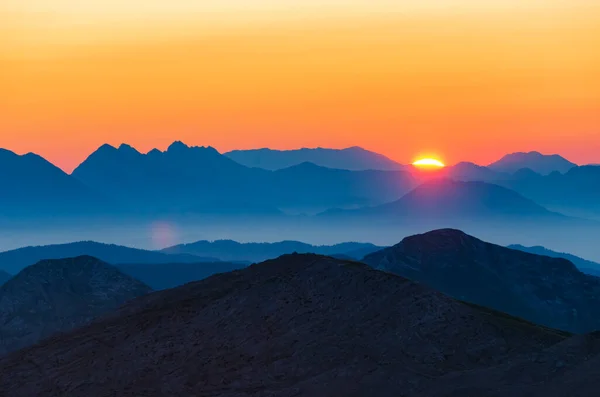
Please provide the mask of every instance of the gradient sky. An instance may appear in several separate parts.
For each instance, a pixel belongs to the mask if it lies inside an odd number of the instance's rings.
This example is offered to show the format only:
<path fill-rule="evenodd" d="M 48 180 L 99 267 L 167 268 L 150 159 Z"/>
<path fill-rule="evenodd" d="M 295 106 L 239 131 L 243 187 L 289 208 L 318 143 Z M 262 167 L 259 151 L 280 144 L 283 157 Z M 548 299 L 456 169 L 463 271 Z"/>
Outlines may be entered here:
<path fill-rule="evenodd" d="M 408 163 L 421 154 L 435 154 L 447 163 L 465 160 L 486 164 L 508 152 L 531 150 L 559 153 L 578 163 L 600 162 L 600 3 L 596 0 L 392 0 L 283 0 L 158 1 L 2 0 L 0 10 L 0 146 L 21 153 L 33 151 L 69 171 L 102 143 L 117 145 L 125 141 L 143 151 L 179 140 L 196 145 L 211 145 L 222 151 L 240 148 L 348 147 L 356 144 Z"/>

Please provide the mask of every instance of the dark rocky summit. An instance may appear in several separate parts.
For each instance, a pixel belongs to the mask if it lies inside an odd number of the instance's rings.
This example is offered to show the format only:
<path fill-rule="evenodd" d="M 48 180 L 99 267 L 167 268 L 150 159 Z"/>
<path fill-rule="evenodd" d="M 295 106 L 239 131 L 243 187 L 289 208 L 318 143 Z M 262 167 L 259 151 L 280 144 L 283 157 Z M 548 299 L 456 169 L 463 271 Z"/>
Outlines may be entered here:
<path fill-rule="evenodd" d="M 422 283 L 456 298 L 489 307 L 547 326 L 578 333 L 590 332 L 600 328 L 600 278 L 581 273 L 572 263 L 565 259 L 536 255 L 487 243 L 454 229 L 442 229 L 419 235 L 408 237 L 397 245 L 366 256 L 362 261 L 376 268 L 394 273 Z"/>
<path fill-rule="evenodd" d="M 504 314 L 460 302 L 402 277 L 375 270 L 364 264 L 314 255 L 293 254 L 170 290 L 157 292 L 131 301 L 114 313 L 77 330 L 51 338 L 0 359 L 0 390 L 12 397 L 51 396 L 278 396 L 410 396 L 434 385 L 436 379 L 453 373 L 460 374 L 499 366 L 521 357 L 531 357 L 566 340 L 570 334 L 538 326 Z"/>
<path fill-rule="evenodd" d="M 42 261 L 23 270 L 0 288 L 0 355 L 32 344 L 55 333 L 69 330 L 88 323 L 95 318 L 117 308 L 125 302 L 133 298 L 149 293 L 151 289 L 142 283 L 122 273 L 114 267 L 88 255 L 69 259 Z"/>

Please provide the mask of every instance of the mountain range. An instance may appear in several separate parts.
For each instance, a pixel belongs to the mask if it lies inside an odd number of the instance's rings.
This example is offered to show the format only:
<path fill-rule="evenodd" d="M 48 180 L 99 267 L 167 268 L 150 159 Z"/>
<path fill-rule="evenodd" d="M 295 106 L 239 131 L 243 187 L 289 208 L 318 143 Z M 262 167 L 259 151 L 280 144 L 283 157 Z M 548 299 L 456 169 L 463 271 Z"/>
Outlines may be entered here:
<path fill-rule="evenodd" d="M 362 261 L 378 269 L 391 272 L 424 284 L 456 298 L 501 311 L 536 323 L 577 333 L 591 332 L 600 328 L 600 278 L 581 273 L 574 264 L 565 259 L 536 255 L 484 242 L 459 230 L 443 229 L 405 238 L 398 244 L 366 256 Z"/>
<path fill-rule="evenodd" d="M 95 318 L 115 309 L 128 300 L 149 293 L 151 289 L 140 282 L 122 273 L 112 266 L 92 257 L 85 256 L 75 258 L 41 261 L 23 270 L 0 287 L 0 355 L 25 347 L 56 333 L 66 331 L 88 323 Z"/>
<path fill-rule="evenodd" d="M 549 155 L 545 155 L 535 151 L 531 152 L 519 152 L 506 155 L 497 161 L 489 165 L 488 168 L 495 171 L 512 174 L 522 169 L 529 169 L 536 173 L 543 175 L 547 175 L 556 172 L 563 174 L 578 166 L 557 154 Z"/>
<path fill-rule="evenodd" d="M 247 214 L 279 216 L 281 211 L 314 213 L 333 208 L 354 208 L 378 205 L 395 201 L 429 179 L 445 177 L 459 181 L 480 181 L 499 184 L 541 204 L 598 211 L 600 192 L 596 189 L 600 167 L 590 166 L 579 167 L 559 156 L 534 152 L 509 155 L 487 167 L 463 162 L 434 173 L 421 172 L 413 167 L 398 164 L 378 154 L 355 147 L 341 150 L 325 149 L 302 149 L 295 151 L 274 151 L 266 149 L 255 151 L 235 151 L 222 155 L 212 147 L 189 147 L 181 142 L 174 142 L 165 152 L 155 149 L 144 155 L 125 143 L 117 148 L 104 144 L 69 175 L 37 155 L 31 154 L 20 156 L 6 150 L 0 151 L 0 167 L 5 171 L 0 178 L 0 185 L 5 193 L 0 198 L 0 218 L 49 217 L 117 214 L 120 218 L 124 215 L 189 214 Z M 267 166 L 263 169 L 240 159 L 264 156 L 282 158 L 280 166 Z"/>
<path fill-rule="evenodd" d="M 212 147 L 189 147 L 180 142 L 175 142 L 164 152 L 155 149 L 146 154 L 140 153 L 126 144 L 117 148 L 107 145 L 102 146 L 73 171 L 72 176 L 94 190 L 103 192 L 114 200 L 140 212 L 161 213 L 240 213 L 277 215 L 280 208 L 326 208 L 337 205 L 346 206 L 366 205 L 393 199 L 414 187 L 415 183 L 411 174 L 402 172 L 340 170 L 327 168 L 304 162 L 284 169 L 273 171 L 246 167 L 219 153 Z"/>
<path fill-rule="evenodd" d="M 302 163 L 309 162 L 326 168 L 341 169 L 356 171 L 372 170 L 395 171 L 407 169 L 407 165 L 402 165 L 380 154 L 356 146 L 343 149 L 313 148 L 305 148 L 293 150 L 275 150 L 266 148 L 247 150 L 235 150 L 223 154 L 239 163 L 249 167 L 263 168 L 269 170 L 276 170 L 291 167 Z"/>
<path fill-rule="evenodd" d="M 226 395 L 231 397 L 257 395 L 363 396 L 416 395 L 423 390 L 437 386 L 444 375 L 459 375 L 478 370 L 489 370 L 524 357 L 532 357 L 569 341 L 569 334 L 537 326 L 507 315 L 454 300 L 423 285 L 392 274 L 374 270 L 363 264 L 320 256 L 295 254 L 285 256 L 241 270 L 213 276 L 202 281 L 140 297 L 84 327 L 58 335 L 0 359 L 0 389 L 9 396 L 107 395 L 118 389 L 133 395 L 155 395 L 158 389 L 162 395 Z M 505 375 L 517 380 L 516 386 L 525 386 L 519 375 L 507 371 Z M 582 358 L 580 354 L 569 359 L 568 366 Z M 461 384 L 463 396 L 470 384 Z M 493 378 L 486 386 L 495 386 Z"/>
<path fill-rule="evenodd" d="M 63 244 L 25 247 L 10 251 L 0 252 L 0 269 L 15 274 L 25 268 L 42 260 L 49 259 L 61 259 L 82 256 L 92 256 L 111 264 L 141 263 L 152 264 L 181 262 L 183 263 L 216 262 L 220 259 L 186 254 L 175 254 L 169 255 L 160 252 L 144 250 L 110 244 L 106 244 L 88 241 Z"/>
<path fill-rule="evenodd" d="M 213 242 L 207 241 L 200 241 L 188 244 L 183 244 L 163 249 L 160 251 L 169 254 L 185 254 L 216 257 L 224 261 L 243 261 L 260 262 L 269 259 L 273 259 L 285 254 L 298 253 L 312 253 L 326 255 L 330 256 L 335 255 L 344 255 L 349 258 L 357 260 L 361 259 L 366 255 L 384 248 L 368 243 L 360 243 L 350 242 L 331 245 L 316 246 L 296 241 L 284 241 L 273 243 L 241 243 L 230 240 L 218 240 Z"/>

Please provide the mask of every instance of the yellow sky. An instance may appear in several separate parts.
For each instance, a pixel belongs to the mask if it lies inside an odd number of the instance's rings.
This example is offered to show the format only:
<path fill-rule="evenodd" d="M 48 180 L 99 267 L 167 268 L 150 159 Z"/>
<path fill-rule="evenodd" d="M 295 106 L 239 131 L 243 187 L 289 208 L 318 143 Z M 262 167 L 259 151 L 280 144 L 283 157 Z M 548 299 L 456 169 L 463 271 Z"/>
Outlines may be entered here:
<path fill-rule="evenodd" d="M 357 1 L 158 1 L 4 0 L 0 8 L 0 96 L 0 146 L 21 152 L 36 151 L 69 170 L 99 144 L 128 142 L 144 150 L 180 139 L 192 144 L 209 144 L 221 149 L 268 146 L 277 147 L 362 145 L 408 163 L 417 152 L 436 152 L 448 162 L 463 160 L 489 162 L 506 151 L 535 149 L 562 153 L 580 162 L 594 161 L 600 143 L 600 6 L 589 0 L 499 1 L 444 0 L 406 1 L 361 0 Z"/>

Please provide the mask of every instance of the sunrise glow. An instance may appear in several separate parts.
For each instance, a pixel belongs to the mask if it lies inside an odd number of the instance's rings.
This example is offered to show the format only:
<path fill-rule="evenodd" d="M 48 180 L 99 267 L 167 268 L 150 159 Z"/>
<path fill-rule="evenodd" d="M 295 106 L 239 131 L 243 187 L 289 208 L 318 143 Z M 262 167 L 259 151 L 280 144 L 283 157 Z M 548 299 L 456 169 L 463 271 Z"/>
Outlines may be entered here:
<path fill-rule="evenodd" d="M 428 168 L 441 168 L 445 166 L 444 163 L 439 160 L 431 158 L 423 158 L 413 162 L 413 165 L 417 167 Z"/>

